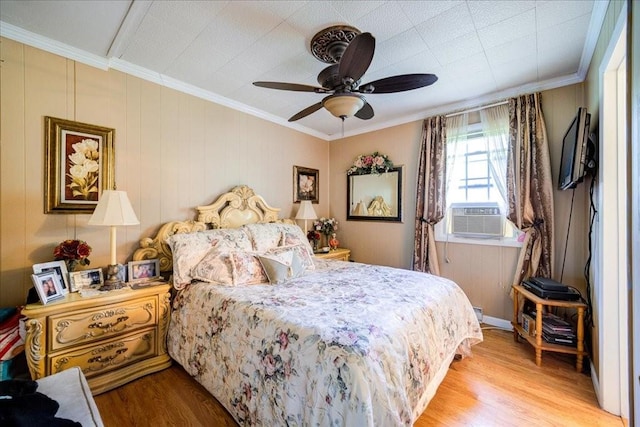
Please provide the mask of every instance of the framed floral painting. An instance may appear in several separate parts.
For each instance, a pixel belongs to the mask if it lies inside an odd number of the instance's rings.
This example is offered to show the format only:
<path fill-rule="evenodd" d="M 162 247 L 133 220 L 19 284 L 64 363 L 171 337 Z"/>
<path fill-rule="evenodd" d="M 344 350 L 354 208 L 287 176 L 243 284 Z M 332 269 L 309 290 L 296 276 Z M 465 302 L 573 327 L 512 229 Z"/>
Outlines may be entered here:
<path fill-rule="evenodd" d="M 294 184 L 294 203 L 299 203 L 302 201 L 308 200 L 314 203 L 319 203 L 319 182 L 318 184 L 319 172 L 317 169 L 305 168 L 307 167 L 293 166 Z"/>
<path fill-rule="evenodd" d="M 102 190 L 114 188 L 114 129 L 51 117 L 45 117 L 45 213 L 92 213 L 99 200 Z"/>

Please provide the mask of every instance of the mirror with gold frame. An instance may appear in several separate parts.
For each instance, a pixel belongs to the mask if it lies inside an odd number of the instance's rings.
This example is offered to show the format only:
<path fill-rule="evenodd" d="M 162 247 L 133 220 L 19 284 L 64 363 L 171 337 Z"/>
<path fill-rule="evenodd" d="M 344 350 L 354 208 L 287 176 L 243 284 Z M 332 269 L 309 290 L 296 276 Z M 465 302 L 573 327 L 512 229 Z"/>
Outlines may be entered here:
<path fill-rule="evenodd" d="M 347 175 L 347 220 L 382 221 L 402 222 L 402 166 L 391 168 L 387 173 L 377 174 L 357 174 Z"/>

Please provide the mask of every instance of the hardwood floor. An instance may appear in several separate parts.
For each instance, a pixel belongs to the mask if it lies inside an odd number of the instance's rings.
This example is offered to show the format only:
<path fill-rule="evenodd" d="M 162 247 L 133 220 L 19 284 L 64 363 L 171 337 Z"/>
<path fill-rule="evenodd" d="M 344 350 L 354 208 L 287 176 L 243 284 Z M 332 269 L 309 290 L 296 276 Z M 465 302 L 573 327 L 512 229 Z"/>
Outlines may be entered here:
<path fill-rule="evenodd" d="M 426 410 L 416 422 L 414 427 L 442 426 L 623 426 L 620 418 L 599 409 L 589 376 L 575 372 L 575 357 L 543 352 L 542 367 L 536 367 L 533 348 L 525 342 L 515 343 L 511 332 L 487 328 L 484 332 L 484 342 L 473 347 L 473 356 L 453 363 L 447 375 Z M 147 426 L 236 426 L 235 422 L 222 405 L 197 383 L 178 365 L 174 364 L 171 368 L 142 378 L 111 391 L 94 397 L 106 427 Z"/>

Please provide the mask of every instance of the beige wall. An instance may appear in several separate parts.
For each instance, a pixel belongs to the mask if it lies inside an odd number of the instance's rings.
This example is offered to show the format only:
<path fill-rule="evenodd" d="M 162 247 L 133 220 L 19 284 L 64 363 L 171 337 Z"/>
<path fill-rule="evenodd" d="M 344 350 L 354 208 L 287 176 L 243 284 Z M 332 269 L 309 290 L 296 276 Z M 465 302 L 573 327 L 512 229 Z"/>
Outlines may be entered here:
<path fill-rule="evenodd" d="M 413 252 L 417 161 L 422 122 L 418 121 L 387 129 L 331 142 L 330 151 L 331 214 L 339 220 L 342 226 L 339 235 L 342 245 L 352 249 L 353 259 L 360 262 L 380 264 L 411 269 Z M 512 302 L 508 295 L 518 256 L 518 249 L 513 248 L 449 243 L 447 250 L 450 263 L 445 263 L 445 244 L 437 243 L 442 274 L 456 281 L 469 297 L 473 305 L 482 307 L 485 315 L 509 320 L 512 315 Z M 403 200 L 403 223 L 346 221 L 346 171 L 357 155 L 371 153 L 375 151 L 387 154 L 396 165 L 404 165 Z M 584 106 L 583 85 L 579 84 L 543 92 L 542 100 L 550 146 L 550 153 L 555 189 L 559 167 L 563 136 L 579 106 Z M 576 190 L 563 282 L 584 289 L 582 272 L 586 259 L 587 210 L 586 203 L 587 186 L 582 184 Z M 559 280 L 568 225 L 572 191 L 554 191 L 555 211 L 555 264 L 555 278 Z"/>
<path fill-rule="evenodd" d="M 219 194 L 238 184 L 249 184 L 272 205 L 283 208 L 281 216 L 292 217 L 298 207 L 292 203 L 292 165 L 320 169 L 320 205 L 314 206 L 319 215 L 335 216 L 340 223 L 338 236 L 342 246 L 351 248 L 353 260 L 411 269 L 414 236 L 415 180 L 421 125 L 419 121 L 329 143 L 230 109 L 115 71 L 102 71 L 2 38 L 0 161 L 0 306 L 22 303 L 30 284 L 30 266 L 34 263 L 50 261 L 53 247 L 62 240 L 76 236 L 93 246 L 92 266 L 105 266 L 108 262 L 108 232 L 102 228 L 86 226 L 90 215 L 43 215 L 43 117 L 48 115 L 115 128 L 116 178 L 118 188 L 128 191 L 141 225 L 118 229 L 118 261 L 128 260 L 140 237 L 153 235 L 162 222 L 194 217 L 192 207 L 210 202 Z M 403 223 L 346 221 L 346 172 L 356 155 L 376 151 L 388 154 L 396 165 L 404 165 L 403 184 Z M 442 266 L 444 275 L 458 281 L 475 305 L 483 307 L 487 315 L 509 320 L 511 303 L 507 295 L 517 255 L 516 249 L 450 244 L 448 249 L 449 263 Z M 553 177 L 557 176 L 561 138 L 578 106 L 583 105 L 582 84 L 543 92 L 543 104 L 551 146 Z M 581 273 L 585 260 L 586 212 L 585 185 L 577 189 L 564 281 L 583 288 Z M 556 193 L 556 274 L 558 278 L 568 216 L 570 192 Z M 444 246 L 439 244 L 442 262 Z"/>
<path fill-rule="evenodd" d="M 43 215 L 44 115 L 115 128 L 116 183 L 119 189 L 127 191 L 141 224 L 118 229 L 118 262 L 127 262 L 141 237 L 153 235 L 162 222 L 194 218 L 193 207 L 211 202 L 220 194 L 239 184 L 250 185 L 273 206 L 282 208 L 281 217 L 293 217 L 298 208 L 293 203 L 293 165 L 320 169 L 320 203 L 316 207 L 318 214 L 328 215 L 329 197 L 329 143 L 246 114 L 115 71 L 103 71 L 3 38 L 1 44 L 2 64 L 0 68 L 1 109 L 0 134 L 0 306 L 23 304 L 30 285 L 31 264 L 51 261 L 53 248 L 62 240 L 75 237 L 86 240 L 93 248 L 90 266 L 103 267 L 108 263 L 108 229 L 86 225 L 90 215 Z"/>

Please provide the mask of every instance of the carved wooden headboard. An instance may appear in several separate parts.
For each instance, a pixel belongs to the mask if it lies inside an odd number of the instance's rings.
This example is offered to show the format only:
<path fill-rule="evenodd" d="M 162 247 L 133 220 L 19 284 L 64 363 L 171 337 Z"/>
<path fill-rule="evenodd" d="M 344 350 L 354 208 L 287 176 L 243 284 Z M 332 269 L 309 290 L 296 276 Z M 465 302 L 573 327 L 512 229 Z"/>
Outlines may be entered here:
<path fill-rule="evenodd" d="M 172 271 L 173 265 L 171 250 L 165 239 L 174 234 L 195 232 L 217 228 L 236 228 L 246 224 L 255 223 L 282 222 L 295 223 L 288 219 L 278 219 L 279 208 L 270 207 L 263 198 L 255 193 L 250 187 L 242 185 L 235 187 L 228 192 L 223 194 L 210 205 L 196 207 L 198 215 L 196 220 L 178 221 L 173 221 L 163 224 L 158 231 L 155 237 L 151 238 L 147 237 L 140 240 L 140 247 L 133 253 L 133 261 L 159 258 L 160 271 L 166 273 Z"/>

